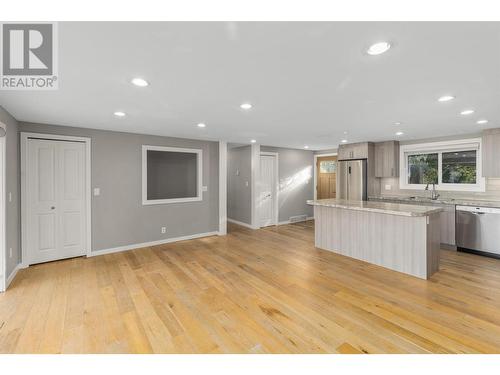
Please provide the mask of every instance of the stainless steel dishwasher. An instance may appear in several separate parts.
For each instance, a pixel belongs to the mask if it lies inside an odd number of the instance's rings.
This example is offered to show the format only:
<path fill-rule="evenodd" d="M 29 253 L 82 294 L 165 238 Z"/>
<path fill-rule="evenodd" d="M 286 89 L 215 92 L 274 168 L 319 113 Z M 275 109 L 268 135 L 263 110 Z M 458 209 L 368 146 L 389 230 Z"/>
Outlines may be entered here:
<path fill-rule="evenodd" d="M 459 250 L 464 250 L 500 258 L 500 208 L 495 208 L 468 206 L 456 206 L 456 244 Z"/>

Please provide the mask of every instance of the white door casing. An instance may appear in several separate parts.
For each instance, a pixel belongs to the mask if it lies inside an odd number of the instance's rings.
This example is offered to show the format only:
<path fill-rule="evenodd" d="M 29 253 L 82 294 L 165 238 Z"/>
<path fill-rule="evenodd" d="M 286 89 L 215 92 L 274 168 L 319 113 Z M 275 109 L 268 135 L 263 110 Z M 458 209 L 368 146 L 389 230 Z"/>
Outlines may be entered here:
<path fill-rule="evenodd" d="M 86 169 L 86 150 L 85 143 L 59 140 L 39 139 L 27 139 L 27 166 L 25 179 L 26 201 L 25 235 L 26 241 L 26 265 L 85 255 L 87 251 L 87 234 Z"/>
<path fill-rule="evenodd" d="M 5 165 L 6 167 L 5 158 L 6 155 L 5 150 L 5 136 L 0 136 L 0 292 L 5 290 L 7 278 L 6 261 L 6 209 L 5 198 L 6 192 L 5 188 L 6 184 L 6 172 Z M 0 123 L 0 131 L 5 130 L 4 125 Z"/>
<path fill-rule="evenodd" d="M 277 201 L 277 171 L 276 164 L 277 156 L 269 153 L 263 154 L 260 157 L 259 197 L 257 203 L 260 222 L 260 226 L 263 227 L 277 224 L 277 209 L 276 205 Z"/>

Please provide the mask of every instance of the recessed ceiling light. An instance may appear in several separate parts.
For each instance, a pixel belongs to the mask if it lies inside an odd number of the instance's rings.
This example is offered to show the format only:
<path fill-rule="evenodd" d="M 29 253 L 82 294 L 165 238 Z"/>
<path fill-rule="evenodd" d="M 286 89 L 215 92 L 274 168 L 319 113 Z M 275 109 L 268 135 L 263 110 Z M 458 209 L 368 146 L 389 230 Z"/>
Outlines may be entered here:
<path fill-rule="evenodd" d="M 205 128 L 206 126 L 206 124 L 202 123 L 198 123 L 197 126 L 201 128 Z"/>
<path fill-rule="evenodd" d="M 256 141 L 257 140 L 253 139 L 249 142 L 254 143 L 256 143 Z"/>
<path fill-rule="evenodd" d="M 341 143 L 345 143 L 349 142 L 345 139 L 341 140 Z"/>
<path fill-rule="evenodd" d="M 133 84 L 140 87 L 145 87 L 149 85 L 149 83 L 145 80 L 141 78 L 134 78 L 131 80 L 132 84 Z"/>
<path fill-rule="evenodd" d="M 402 136 L 404 133 L 400 131 L 399 131 L 395 133 L 397 136 Z"/>
<path fill-rule="evenodd" d="M 372 45 L 368 48 L 367 53 L 370 55 L 378 55 L 383 53 L 387 51 L 391 48 L 391 44 L 388 42 L 382 41 L 384 42 L 379 42 Z"/>
<path fill-rule="evenodd" d="M 395 122 L 394 125 L 398 126 L 402 124 L 401 122 Z"/>
<path fill-rule="evenodd" d="M 248 110 L 252 108 L 252 104 L 248 103 L 244 103 L 240 105 L 240 108 L 245 109 L 243 110 Z"/>
<path fill-rule="evenodd" d="M 488 120 L 484 119 L 480 119 L 482 120 L 478 120 L 477 123 L 478 124 L 484 124 L 488 123 Z"/>
<path fill-rule="evenodd" d="M 113 113 L 115 114 L 114 115 L 117 117 L 123 117 L 127 115 L 123 112 L 121 111 L 117 111 Z"/>
<path fill-rule="evenodd" d="M 469 115 L 475 112 L 473 111 L 475 110 L 469 109 L 468 110 L 464 110 L 459 114 L 464 115 Z"/>
<path fill-rule="evenodd" d="M 445 102 L 450 101 L 454 99 L 455 99 L 455 97 L 451 95 L 444 95 L 446 96 L 442 96 L 437 100 L 440 102 Z"/>
<path fill-rule="evenodd" d="M 304 149 L 308 149 L 309 147 L 310 146 L 306 145 L 305 144 Z"/>
<path fill-rule="evenodd" d="M 367 53 L 370 55 L 378 55 L 383 53 L 387 51 L 391 48 L 391 44 L 388 42 L 382 41 L 384 42 L 379 42 L 372 45 L 368 48 Z"/>

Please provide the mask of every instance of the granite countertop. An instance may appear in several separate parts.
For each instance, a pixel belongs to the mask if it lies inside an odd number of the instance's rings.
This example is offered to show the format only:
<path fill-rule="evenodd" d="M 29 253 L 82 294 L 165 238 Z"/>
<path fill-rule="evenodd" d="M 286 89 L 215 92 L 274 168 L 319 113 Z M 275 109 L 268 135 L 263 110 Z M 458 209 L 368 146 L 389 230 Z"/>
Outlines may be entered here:
<path fill-rule="evenodd" d="M 500 208 L 500 201 L 495 201 L 479 199 L 467 199 L 457 198 L 441 197 L 436 200 L 432 200 L 428 198 L 420 196 L 376 196 L 374 197 L 369 197 L 369 200 L 376 200 L 381 201 L 386 200 L 393 201 L 408 202 L 423 203 L 431 205 L 436 204 L 463 205 L 468 206 L 491 207 Z"/>
<path fill-rule="evenodd" d="M 373 212 L 396 215 L 403 216 L 426 216 L 443 211 L 442 207 L 393 203 L 370 201 L 356 201 L 340 199 L 323 199 L 319 200 L 308 200 L 307 204 L 311 205 L 338 208 L 361 211 Z"/>

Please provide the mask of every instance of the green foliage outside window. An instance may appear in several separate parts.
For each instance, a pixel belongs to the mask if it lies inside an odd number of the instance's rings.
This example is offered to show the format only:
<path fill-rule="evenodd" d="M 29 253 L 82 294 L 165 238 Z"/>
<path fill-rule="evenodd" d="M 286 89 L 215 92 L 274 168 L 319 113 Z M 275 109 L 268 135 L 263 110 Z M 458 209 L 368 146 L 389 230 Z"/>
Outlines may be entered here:
<path fill-rule="evenodd" d="M 408 156 L 409 176 L 409 184 L 438 184 L 438 154 L 436 153 L 434 154 L 424 154 L 410 155 Z"/>
<path fill-rule="evenodd" d="M 442 163 L 442 171 L 441 182 L 447 184 L 476 184 L 477 174 L 477 150 L 470 150 L 468 151 L 463 151 L 443 152 L 441 157 Z M 409 171 L 408 184 L 439 184 L 438 172 L 439 153 L 430 153 L 428 154 L 417 154 L 408 156 L 408 167 Z"/>
<path fill-rule="evenodd" d="M 468 151 L 442 153 L 442 166 L 443 172 L 442 179 L 443 183 L 451 183 L 474 184 L 476 183 L 476 150 Z"/>

